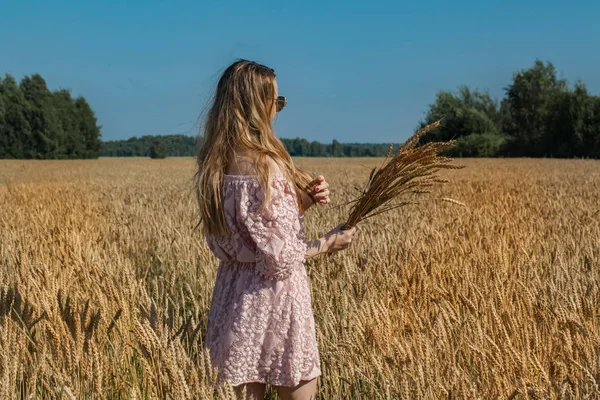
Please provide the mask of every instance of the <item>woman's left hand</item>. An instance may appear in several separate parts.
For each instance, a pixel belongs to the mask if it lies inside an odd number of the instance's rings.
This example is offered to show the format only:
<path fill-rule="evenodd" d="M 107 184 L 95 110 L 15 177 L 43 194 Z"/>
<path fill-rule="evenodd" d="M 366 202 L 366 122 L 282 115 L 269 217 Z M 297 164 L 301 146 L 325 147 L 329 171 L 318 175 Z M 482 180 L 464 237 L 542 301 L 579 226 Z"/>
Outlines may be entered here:
<path fill-rule="evenodd" d="M 329 191 L 329 184 L 325 180 L 325 179 L 322 175 L 318 175 L 311 183 L 310 186 L 312 190 L 309 193 L 316 205 L 317 204 L 326 204 L 330 202 Z"/>

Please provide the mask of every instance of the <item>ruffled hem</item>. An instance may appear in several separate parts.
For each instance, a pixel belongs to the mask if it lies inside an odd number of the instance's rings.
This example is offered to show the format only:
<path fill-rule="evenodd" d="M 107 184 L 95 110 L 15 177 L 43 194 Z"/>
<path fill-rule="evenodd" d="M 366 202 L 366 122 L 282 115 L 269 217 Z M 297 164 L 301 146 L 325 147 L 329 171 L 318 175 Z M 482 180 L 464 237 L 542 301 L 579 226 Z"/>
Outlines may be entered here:
<path fill-rule="evenodd" d="M 301 376 L 297 381 L 289 379 L 281 380 L 274 380 L 259 376 L 249 377 L 246 378 L 230 379 L 223 377 L 218 382 L 222 385 L 225 383 L 235 386 L 248 383 L 261 383 L 276 386 L 296 387 L 301 381 L 309 381 L 323 374 L 320 368 L 314 368 L 310 373 Z"/>

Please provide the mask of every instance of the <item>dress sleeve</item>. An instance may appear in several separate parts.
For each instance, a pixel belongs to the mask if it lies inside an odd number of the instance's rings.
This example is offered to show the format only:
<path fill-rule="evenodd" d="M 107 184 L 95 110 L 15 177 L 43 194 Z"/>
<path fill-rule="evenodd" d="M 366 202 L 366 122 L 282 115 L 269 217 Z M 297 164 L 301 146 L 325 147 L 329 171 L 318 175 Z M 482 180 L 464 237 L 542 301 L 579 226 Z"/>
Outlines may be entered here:
<path fill-rule="evenodd" d="M 257 181 L 248 182 L 241 187 L 237 203 L 238 222 L 246 228 L 249 237 L 254 243 L 256 248 L 255 252 L 256 268 L 263 277 L 273 280 L 283 280 L 289 277 L 293 269 L 304 262 L 307 246 L 304 241 L 304 227 L 301 222 L 294 191 L 287 180 L 279 179 L 271 181 L 271 200 L 261 211 L 261 205 L 265 196 L 264 192 Z"/>

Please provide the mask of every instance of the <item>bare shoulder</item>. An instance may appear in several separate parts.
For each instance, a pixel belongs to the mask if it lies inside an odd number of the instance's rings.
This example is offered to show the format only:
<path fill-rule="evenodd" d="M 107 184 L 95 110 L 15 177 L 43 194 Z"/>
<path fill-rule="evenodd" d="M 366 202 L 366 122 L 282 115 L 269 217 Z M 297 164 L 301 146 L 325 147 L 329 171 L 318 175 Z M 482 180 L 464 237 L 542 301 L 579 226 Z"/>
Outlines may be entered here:
<path fill-rule="evenodd" d="M 282 171 L 279 165 L 272 158 L 268 156 L 267 159 L 271 173 L 278 173 L 282 172 Z"/>
<path fill-rule="evenodd" d="M 241 153 L 238 152 L 234 157 L 228 168 L 226 173 L 229 175 L 257 175 L 256 165 L 257 156 L 247 152 Z M 272 174 L 282 172 L 279 166 L 271 157 L 267 157 L 267 161 Z"/>

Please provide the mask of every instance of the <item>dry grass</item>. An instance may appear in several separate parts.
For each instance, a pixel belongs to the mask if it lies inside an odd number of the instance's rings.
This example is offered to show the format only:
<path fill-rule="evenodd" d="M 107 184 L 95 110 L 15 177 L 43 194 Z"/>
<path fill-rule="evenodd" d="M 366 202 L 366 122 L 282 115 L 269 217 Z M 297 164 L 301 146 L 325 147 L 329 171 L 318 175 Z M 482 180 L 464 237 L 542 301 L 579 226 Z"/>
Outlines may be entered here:
<path fill-rule="evenodd" d="M 461 199 L 468 209 L 437 203 L 425 208 L 409 205 L 362 223 L 359 239 L 346 252 L 308 262 L 323 373 L 319 386 L 320 398 L 598 398 L 600 380 L 600 165 L 598 160 L 460 160 L 467 168 L 453 175 L 439 196 Z M 0 398 L 227 398 L 231 393 L 216 393 L 210 383 L 215 381 L 201 344 L 217 264 L 200 237 L 191 233 L 196 213 L 191 187 L 194 160 L 103 159 L 90 161 L 0 161 L 0 349 Z M 308 212 L 308 237 L 315 237 L 347 219 L 348 207 L 340 207 L 381 160 L 298 159 L 298 165 L 325 176 L 331 185 L 333 203 Z"/>

